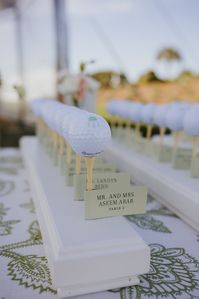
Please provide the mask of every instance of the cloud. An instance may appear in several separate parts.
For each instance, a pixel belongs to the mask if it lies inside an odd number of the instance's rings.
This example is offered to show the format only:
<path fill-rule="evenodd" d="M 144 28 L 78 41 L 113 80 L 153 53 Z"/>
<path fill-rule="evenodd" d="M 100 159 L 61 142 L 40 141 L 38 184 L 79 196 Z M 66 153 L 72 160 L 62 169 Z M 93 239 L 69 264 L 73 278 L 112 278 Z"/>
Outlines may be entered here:
<path fill-rule="evenodd" d="M 69 0 L 68 3 L 68 11 L 70 15 L 84 16 L 104 14 L 116 14 L 121 13 L 134 12 L 137 10 L 137 6 L 135 2 L 136 1 L 130 0 Z"/>

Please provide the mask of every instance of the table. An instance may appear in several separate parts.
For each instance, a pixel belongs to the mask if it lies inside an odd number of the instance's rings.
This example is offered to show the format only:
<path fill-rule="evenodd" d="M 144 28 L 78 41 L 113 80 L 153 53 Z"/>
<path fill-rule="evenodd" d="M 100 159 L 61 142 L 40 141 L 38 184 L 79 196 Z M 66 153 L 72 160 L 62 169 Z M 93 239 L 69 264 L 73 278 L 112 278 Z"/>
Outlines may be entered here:
<path fill-rule="evenodd" d="M 58 299 L 58 297 L 52 283 L 47 261 L 42 243 L 42 239 L 29 186 L 27 174 L 19 150 L 15 149 L 5 149 L 0 151 L 0 299 Z M 149 196 L 148 200 L 147 211 L 146 215 L 127 216 L 131 224 L 149 245 L 151 249 L 151 266 L 150 273 L 142 276 L 140 285 L 136 286 L 76 297 L 80 299 L 118 299 L 171 298 L 187 299 L 190 298 L 199 298 L 199 233 L 186 224 L 173 213 Z"/>

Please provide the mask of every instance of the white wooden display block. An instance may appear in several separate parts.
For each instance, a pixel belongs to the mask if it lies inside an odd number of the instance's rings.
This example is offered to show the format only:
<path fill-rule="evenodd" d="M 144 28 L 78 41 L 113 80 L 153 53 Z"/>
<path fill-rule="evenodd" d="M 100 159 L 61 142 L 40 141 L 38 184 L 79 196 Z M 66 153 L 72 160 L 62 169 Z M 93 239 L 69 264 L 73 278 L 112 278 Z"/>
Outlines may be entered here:
<path fill-rule="evenodd" d="M 199 180 L 191 178 L 190 172 L 186 170 L 177 170 L 173 169 L 170 163 L 161 163 L 134 151 L 128 148 L 128 146 L 118 141 L 114 140 L 106 153 L 106 158 L 111 161 L 117 164 L 118 168 L 129 173 L 133 182 L 146 185 L 149 189 L 149 193 L 154 197 L 172 210 L 197 230 L 199 230 Z"/>
<path fill-rule="evenodd" d="M 48 158 L 38 144 L 35 137 L 23 137 L 21 141 L 21 149 L 28 171 L 38 218 L 41 230 L 45 248 L 48 259 L 54 286 L 58 289 L 58 294 L 60 297 L 71 296 L 121 287 L 127 286 L 140 283 L 137 275 L 145 273 L 149 271 L 150 257 L 150 249 L 134 230 L 124 217 L 117 217 L 94 220 L 85 220 L 84 215 L 84 202 L 76 201 L 73 200 L 73 188 L 65 185 L 64 178 L 59 174 L 58 170 Z"/>

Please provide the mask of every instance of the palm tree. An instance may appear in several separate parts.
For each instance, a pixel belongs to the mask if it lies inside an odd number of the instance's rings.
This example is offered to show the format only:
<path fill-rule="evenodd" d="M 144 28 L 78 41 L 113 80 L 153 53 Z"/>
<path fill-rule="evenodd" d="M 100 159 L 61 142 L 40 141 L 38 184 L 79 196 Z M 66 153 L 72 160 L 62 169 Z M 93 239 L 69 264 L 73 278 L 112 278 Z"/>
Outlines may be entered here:
<path fill-rule="evenodd" d="M 157 60 L 164 61 L 166 64 L 169 70 L 170 70 L 171 66 L 172 63 L 175 62 L 180 62 L 182 60 L 182 56 L 181 55 L 176 49 L 170 48 L 165 48 L 161 50 L 158 54 L 156 58 Z M 170 71 L 169 71 L 167 75 L 169 75 Z"/>

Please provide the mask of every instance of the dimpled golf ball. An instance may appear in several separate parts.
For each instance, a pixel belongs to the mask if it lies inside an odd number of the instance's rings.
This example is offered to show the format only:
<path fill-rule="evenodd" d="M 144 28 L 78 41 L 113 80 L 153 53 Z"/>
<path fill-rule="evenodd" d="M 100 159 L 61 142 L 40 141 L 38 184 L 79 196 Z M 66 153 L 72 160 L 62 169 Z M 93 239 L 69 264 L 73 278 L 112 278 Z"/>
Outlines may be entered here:
<path fill-rule="evenodd" d="M 129 106 L 130 102 L 126 100 L 122 100 L 120 106 L 120 110 L 119 108 L 118 113 L 119 117 L 124 118 L 122 119 L 127 119 L 128 117 Z"/>
<path fill-rule="evenodd" d="M 115 109 L 117 100 L 113 99 L 111 100 L 107 103 L 107 112 L 111 115 L 115 115 Z"/>
<path fill-rule="evenodd" d="M 111 133 L 110 128 L 108 124 L 104 119 L 104 118 L 100 116 L 93 113 L 86 113 L 88 114 L 81 115 L 81 117 L 74 118 L 69 128 L 69 141 L 74 151 L 78 154 L 84 156 L 91 157 L 101 153 L 105 150 L 109 143 L 111 139 Z"/>
<path fill-rule="evenodd" d="M 113 99 L 115 100 L 111 100 L 108 106 L 109 113 L 114 116 L 119 116 L 119 112 L 121 105 L 121 100 L 119 100 Z"/>
<path fill-rule="evenodd" d="M 45 102 L 43 106 L 42 104 L 41 110 L 41 114 L 44 121 L 47 125 L 49 128 L 53 129 L 53 120 L 52 122 L 53 117 L 56 107 L 60 106 L 58 105 L 60 104 L 56 101 L 48 100 L 50 101 L 46 101 L 46 104 Z"/>
<path fill-rule="evenodd" d="M 187 111 L 189 110 L 190 106 L 189 104 L 185 103 L 180 103 L 182 104 L 172 106 L 171 109 L 169 109 L 166 115 L 166 119 L 167 127 L 174 131 L 182 131 L 183 129 L 183 123 L 184 117 Z"/>
<path fill-rule="evenodd" d="M 61 135 L 62 125 L 62 121 L 68 113 L 68 107 L 64 104 L 60 104 L 55 111 L 53 116 L 54 128 L 54 129 L 57 133 Z"/>
<path fill-rule="evenodd" d="M 143 122 L 147 124 L 151 124 L 153 123 L 155 108 L 156 110 L 156 104 L 152 103 L 148 104 L 147 104 L 143 106 L 141 113 L 141 117 Z"/>
<path fill-rule="evenodd" d="M 155 110 L 154 112 L 154 116 L 153 120 L 154 124 L 158 125 L 161 128 L 165 128 L 167 127 L 166 120 L 166 113 L 168 112 L 169 106 L 168 104 L 164 104 L 162 105 L 158 105 Z"/>
<path fill-rule="evenodd" d="M 141 112 L 143 105 L 142 103 L 134 102 L 133 101 L 129 107 L 128 114 L 128 118 L 134 122 L 140 122 L 141 120 Z"/>
<path fill-rule="evenodd" d="M 34 114 L 38 117 L 42 117 L 42 108 L 45 104 L 49 102 L 50 100 L 46 98 L 38 98 L 40 99 L 36 99 L 32 101 L 31 105 L 31 109 Z"/>
<path fill-rule="evenodd" d="M 69 141 L 69 129 L 71 122 L 75 119 L 79 120 L 78 119 L 85 113 L 86 115 L 88 112 L 75 107 L 70 107 L 68 110 L 68 111 L 64 117 L 62 118 L 60 126 L 61 126 L 61 134 L 68 143 Z"/>
<path fill-rule="evenodd" d="M 188 134 L 192 136 L 199 136 L 199 104 L 193 104 L 193 105 L 186 113 L 183 121 L 183 125 L 184 131 Z"/>

